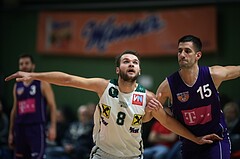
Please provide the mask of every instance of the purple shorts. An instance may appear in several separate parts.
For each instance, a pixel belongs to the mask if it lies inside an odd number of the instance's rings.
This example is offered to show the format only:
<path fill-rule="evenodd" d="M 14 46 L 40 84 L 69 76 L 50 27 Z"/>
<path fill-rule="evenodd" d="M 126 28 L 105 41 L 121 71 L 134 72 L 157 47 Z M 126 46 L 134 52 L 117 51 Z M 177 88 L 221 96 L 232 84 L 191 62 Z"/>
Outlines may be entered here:
<path fill-rule="evenodd" d="M 14 134 L 15 154 L 15 159 L 43 159 L 45 156 L 45 151 L 46 143 L 45 139 L 46 137 L 45 128 L 44 124 L 15 124 L 14 129 Z M 19 156 L 23 156 L 24 157 L 19 157 Z"/>
<path fill-rule="evenodd" d="M 224 139 L 221 141 L 214 142 L 213 144 L 209 144 L 199 145 L 193 148 L 194 147 L 190 147 L 186 146 L 186 147 L 182 149 L 182 159 L 230 159 L 231 150 L 230 141 L 228 135 L 226 135 Z"/>

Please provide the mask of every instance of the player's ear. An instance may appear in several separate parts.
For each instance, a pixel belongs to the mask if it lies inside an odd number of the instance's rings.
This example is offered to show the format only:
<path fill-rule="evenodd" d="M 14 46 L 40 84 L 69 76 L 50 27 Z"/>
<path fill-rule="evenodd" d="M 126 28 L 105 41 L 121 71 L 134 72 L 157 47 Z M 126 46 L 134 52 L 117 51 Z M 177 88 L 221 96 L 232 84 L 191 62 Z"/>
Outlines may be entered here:
<path fill-rule="evenodd" d="M 119 67 L 116 67 L 116 74 L 119 74 Z"/>
<path fill-rule="evenodd" d="M 199 50 L 196 54 L 197 59 L 200 59 L 202 55 L 202 52 L 200 51 Z"/>
<path fill-rule="evenodd" d="M 32 64 L 32 71 L 36 70 L 35 69 L 35 64 Z"/>

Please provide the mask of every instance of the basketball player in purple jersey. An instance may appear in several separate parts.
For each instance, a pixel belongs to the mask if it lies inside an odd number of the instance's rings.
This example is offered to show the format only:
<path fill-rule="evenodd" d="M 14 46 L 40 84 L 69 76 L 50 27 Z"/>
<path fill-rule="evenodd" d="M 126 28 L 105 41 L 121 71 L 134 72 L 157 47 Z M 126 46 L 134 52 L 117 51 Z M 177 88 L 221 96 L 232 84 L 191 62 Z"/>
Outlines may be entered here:
<path fill-rule="evenodd" d="M 15 159 L 41 159 L 45 158 L 45 146 L 46 134 L 45 130 L 46 120 L 46 105 L 50 106 L 51 117 L 51 122 L 48 134 L 49 140 L 54 141 L 56 134 L 56 120 L 55 118 L 56 106 L 53 92 L 49 83 L 45 82 L 41 82 L 36 80 L 32 80 L 27 82 L 16 82 L 13 89 L 13 96 L 14 100 L 10 118 L 9 141 L 9 146 L 14 148 L 14 153 Z M 29 72 L 34 72 L 35 65 L 32 56 L 26 54 L 19 57 L 19 70 Z"/>
<path fill-rule="evenodd" d="M 168 77 L 161 83 L 157 91 L 158 99 L 161 103 L 165 103 L 167 99 L 170 99 L 172 112 L 175 118 L 197 136 L 202 136 L 213 132 L 223 138 L 223 140 L 213 142 L 213 144 L 198 145 L 187 139 L 181 137 L 182 145 L 182 155 L 183 159 L 230 159 L 230 143 L 226 126 L 222 110 L 221 109 L 218 88 L 222 82 L 240 77 L 240 66 L 228 66 L 224 67 L 220 66 L 214 66 L 210 67 L 202 66 L 198 66 L 198 62 L 202 55 L 201 48 L 202 50 L 202 44 L 200 39 L 190 34 L 179 39 L 178 44 L 178 60 L 180 68 L 179 70 Z M 161 120 L 162 116 L 161 112 L 154 112 L 153 114 L 156 119 Z M 157 101 L 150 101 L 153 103 Z"/>

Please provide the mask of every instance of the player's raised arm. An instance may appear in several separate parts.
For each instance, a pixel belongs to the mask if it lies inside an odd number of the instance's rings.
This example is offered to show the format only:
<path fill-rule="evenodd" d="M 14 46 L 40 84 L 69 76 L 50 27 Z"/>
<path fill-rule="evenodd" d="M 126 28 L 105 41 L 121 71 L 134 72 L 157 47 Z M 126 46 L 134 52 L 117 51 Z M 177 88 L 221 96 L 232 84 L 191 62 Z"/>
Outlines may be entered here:
<path fill-rule="evenodd" d="M 109 81 L 101 78 L 86 78 L 68 74 L 67 73 L 59 72 L 41 72 L 35 73 L 37 72 L 30 72 L 32 73 L 19 71 L 9 76 L 4 80 L 6 81 L 10 81 L 8 80 L 16 79 L 16 81 L 25 81 L 36 80 L 45 81 L 49 83 L 62 86 L 66 86 L 78 88 L 87 90 L 91 91 L 96 92 L 99 94 L 101 94 L 106 87 Z"/>

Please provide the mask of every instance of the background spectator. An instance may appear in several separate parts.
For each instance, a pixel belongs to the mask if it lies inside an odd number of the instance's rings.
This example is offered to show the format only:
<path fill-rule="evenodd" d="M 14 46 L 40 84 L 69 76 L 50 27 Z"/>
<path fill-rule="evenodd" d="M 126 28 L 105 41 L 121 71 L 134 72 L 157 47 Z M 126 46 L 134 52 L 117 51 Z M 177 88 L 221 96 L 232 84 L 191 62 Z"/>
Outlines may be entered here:
<path fill-rule="evenodd" d="M 226 122 L 229 132 L 229 134 L 231 142 L 231 148 L 232 154 L 236 152 L 236 151 L 240 151 L 240 116 L 239 105 L 235 102 L 229 102 L 224 105 L 223 111 L 225 115 L 225 118 Z"/>

